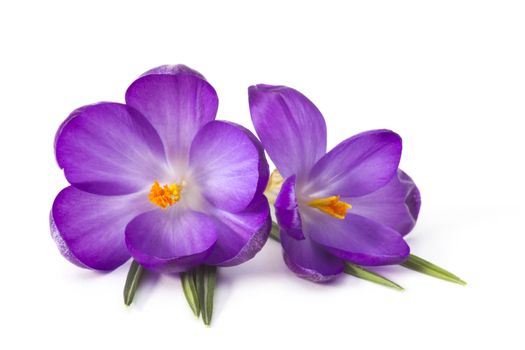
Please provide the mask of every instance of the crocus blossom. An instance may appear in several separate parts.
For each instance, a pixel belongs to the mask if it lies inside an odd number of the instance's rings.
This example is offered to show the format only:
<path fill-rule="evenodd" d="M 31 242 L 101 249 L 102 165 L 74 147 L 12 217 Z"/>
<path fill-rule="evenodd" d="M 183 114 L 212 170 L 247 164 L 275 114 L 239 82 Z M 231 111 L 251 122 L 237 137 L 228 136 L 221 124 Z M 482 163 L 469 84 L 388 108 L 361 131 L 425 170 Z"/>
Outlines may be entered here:
<path fill-rule="evenodd" d="M 113 270 L 132 257 L 146 268 L 163 272 L 180 272 L 202 264 L 224 266 L 236 265 L 253 257 L 264 246 L 271 224 L 268 202 L 262 193 L 270 175 L 260 142 L 246 129 L 233 123 L 215 120 L 218 104 L 217 93 L 201 74 L 183 65 L 159 67 L 146 72 L 130 85 L 125 96 L 125 104 L 105 102 L 82 107 L 74 111 L 61 125 L 55 139 L 56 159 L 70 185 L 60 192 L 53 203 L 50 221 L 52 234 L 64 256 L 79 266 L 101 270 Z"/>
<path fill-rule="evenodd" d="M 275 213 L 279 225 L 284 258 L 289 268 L 299 276 L 315 281 L 327 281 L 342 272 L 346 261 L 365 266 L 402 263 L 408 256 L 410 250 L 403 237 L 414 228 L 420 207 L 420 194 L 412 179 L 398 168 L 402 147 L 401 138 L 394 132 L 387 130 L 375 130 L 362 133 L 347 139 L 326 153 L 326 125 L 323 117 L 315 105 L 297 90 L 282 86 L 257 85 L 249 87 L 249 99 L 252 121 L 264 147 L 285 181 L 275 201 Z"/>

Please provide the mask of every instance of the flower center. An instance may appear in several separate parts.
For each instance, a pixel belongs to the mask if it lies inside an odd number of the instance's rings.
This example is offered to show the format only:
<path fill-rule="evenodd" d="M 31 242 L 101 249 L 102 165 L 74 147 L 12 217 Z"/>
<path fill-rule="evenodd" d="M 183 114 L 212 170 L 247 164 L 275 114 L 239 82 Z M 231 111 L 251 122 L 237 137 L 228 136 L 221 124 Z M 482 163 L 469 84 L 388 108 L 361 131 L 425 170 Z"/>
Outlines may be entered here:
<path fill-rule="evenodd" d="M 353 207 L 349 204 L 340 200 L 340 196 L 332 196 L 330 197 L 315 199 L 309 202 L 308 205 L 317 209 L 333 217 L 343 220 L 347 214 L 347 210 Z"/>
<path fill-rule="evenodd" d="M 150 190 L 148 197 L 151 202 L 156 205 L 164 209 L 174 204 L 180 200 L 180 194 L 182 190 L 182 186 L 174 183 L 173 184 L 161 186 L 158 181 L 155 181 Z"/>

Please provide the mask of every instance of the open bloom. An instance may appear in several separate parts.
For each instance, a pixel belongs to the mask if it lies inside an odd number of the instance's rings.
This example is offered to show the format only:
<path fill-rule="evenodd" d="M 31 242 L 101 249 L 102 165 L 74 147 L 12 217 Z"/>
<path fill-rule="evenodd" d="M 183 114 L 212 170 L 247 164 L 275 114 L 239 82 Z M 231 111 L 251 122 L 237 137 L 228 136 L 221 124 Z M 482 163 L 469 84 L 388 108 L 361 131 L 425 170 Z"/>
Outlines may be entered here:
<path fill-rule="evenodd" d="M 288 267 L 298 275 L 316 281 L 325 281 L 342 272 L 345 260 L 361 265 L 379 265 L 401 263 L 409 254 L 409 248 L 403 238 L 415 225 L 420 206 L 420 194 L 415 184 L 405 173 L 398 169 L 402 147 L 401 138 L 390 130 L 375 130 L 362 133 L 347 139 L 326 154 L 326 125 L 323 117 L 314 104 L 296 90 L 281 86 L 256 85 L 249 88 L 250 111 L 255 128 L 268 154 L 285 180 L 275 201 L 276 218 L 279 224 L 284 258 Z"/>
<path fill-rule="evenodd" d="M 161 66 L 147 72 L 131 84 L 126 93 L 126 104 L 102 103 L 82 107 L 73 112 L 58 129 L 55 142 L 56 159 L 71 185 L 60 192 L 54 202 L 51 214 L 52 233 L 63 255 L 78 265 L 99 270 L 112 270 L 132 257 L 147 268 L 165 272 L 183 271 L 201 264 L 227 266 L 239 264 L 253 257 L 262 247 L 267 239 L 271 222 L 268 203 L 263 194 L 269 171 L 262 147 L 254 135 L 244 128 L 229 122 L 215 120 L 218 104 L 216 92 L 203 76 L 186 66 Z"/>

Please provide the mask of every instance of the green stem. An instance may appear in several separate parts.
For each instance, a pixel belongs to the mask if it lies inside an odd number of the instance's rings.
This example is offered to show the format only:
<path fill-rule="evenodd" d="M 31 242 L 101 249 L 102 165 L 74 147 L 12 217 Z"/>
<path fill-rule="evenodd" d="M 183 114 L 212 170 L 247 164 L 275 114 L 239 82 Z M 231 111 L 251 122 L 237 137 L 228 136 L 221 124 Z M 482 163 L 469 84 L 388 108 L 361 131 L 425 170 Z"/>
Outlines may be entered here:
<path fill-rule="evenodd" d="M 278 224 L 272 221 L 272 227 L 270 233 L 270 238 L 271 238 L 279 242 L 280 242 L 280 230 Z"/>

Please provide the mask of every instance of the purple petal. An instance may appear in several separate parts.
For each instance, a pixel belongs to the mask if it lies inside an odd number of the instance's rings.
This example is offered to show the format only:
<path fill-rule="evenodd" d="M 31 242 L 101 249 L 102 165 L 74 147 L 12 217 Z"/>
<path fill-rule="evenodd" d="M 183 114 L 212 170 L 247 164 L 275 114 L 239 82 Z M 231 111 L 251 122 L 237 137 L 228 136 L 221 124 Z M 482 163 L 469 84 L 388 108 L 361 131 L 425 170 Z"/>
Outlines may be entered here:
<path fill-rule="evenodd" d="M 344 220 L 336 219 L 312 208 L 307 215 L 303 216 L 303 227 L 307 235 L 310 235 L 311 239 L 323 246 L 328 251 L 342 259 L 361 265 L 368 266 L 396 264 L 402 262 L 408 257 L 410 250 L 403 238 L 397 231 L 361 216 L 348 213 Z"/>
<path fill-rule="evenodd" d="M 326 125 L 323 117 L 315 105 L 299 92 L 293 89 L 282 86 L 257 85 L 249 87 L 249 101 L 252 120 L 257 133 L 270 157 L 284 178 L 296 174 L 300 178 L 309 171 L 316 161 L 326 153 Z"/>
<path fill-rule="evenodd" d="M 133 258 L 146 268 L 162 272 L 178 272 L 187 270 L 192 267 L 201 264 L 209 254 L 217 239 L 216 225 L 213 219 L 202 213 L 185 209 L 172 207 L 164 210 L 160 209 L 155 209 L 135 217 L 127 226 L 125 232 L 126 244 Z"/>
<path fill-rule="evenodd" d="M 420 192 L 411 178 L 399 169 L 397 175 L 388 184 L 376 191 L 364 196 L 360 197 L 343 198 L 344 201 L 352 205 L 351 213 L 362 216 L 389 227 L 404 235 L 408 234 L 416 224 L 420 208 L 421 202 Z"/>
<path fill-rule="evenodd" d="M 268 184 L 270 173 L 269 165 L 267 161 L 264 148 L 262 144 L 256 136 L 249 130 L 242 126 L 232 122 L 222 121 L 237 127 L 240 130 L 248 137 L 256 148 L 258 152 L 259 162 L 258 173 L 259 171 L 259 181 L 258 181 L 254 197 L 255 198 L 263 194 Z"/>
<path fill-rule="evenodd" d="M 205 80 L 201 74 L 185 66 L 179 65 L 177 66 L 162 66 L 149 71 L 133 82 L 126 92 L 126 103 L 140 111 L 151 123 L 157 131 L 164 143 L 168 159 L 175 164 L 182 164 L 188 159 L 188 153 L 192 140 L 199 129 L 208 122 L 215 119 L 218 106 L 218 97 L 212 86 Z"/>
<path fill-rule="evenodd" d="M 166 163 L 162 143 L 157 133 L 145 118 L 136 111 L 124 105 L 115 103 L 101 103 L 83 107 L 73 112 L 69 118 L 60 126 L 56 139 L 56 155 L 59 166 L 64 169 L 65 176 L 72 185 L 80 189 L 91 193 L 107 195 L 119 195 L 132 193 L 145 189 L 161 174 L 166 172 Z"/>
<path fill-rule="evenodd" d="M 289 235 L 298 240 L 304 239 L 305 237 L 302 230 L 302 224 L 299 210 L 299 206 L 295 191 L 296 179 L 295 174 L 285 180 L 277 197 L 274 205 L 276 217 L 282 233 Z"/>
<path fill-rule="evenodd" d="M 145 210 L 150 205 L 147 199 L 147 195 L 141 196 L 137 194 L 122 196 L 104 196 L 88 193 L 72 187 L 67 187 L 58 194 L 53 204 L 51 215 L 51 233 L 62 254 L 70 261 L 80 266 L 101 270 L 113 270 L 128 260 L 130 256 L 125 244 L 124 237 L 125 227 L 133 217 Z"/>
<path fill-rule="evenodd" d="M 231 213 L 226 211 L 218 210 L 212 213 L 217 221 L 218 239 L 210 256 L 206 259 L 206 263 L 211 265 L 232 266 L 240 264 L 254 257 L 257 252 L 259 252 L 267 240 L 271 227 L 271 220 L 269 206 L 266 197 L 259 195 L 244 211 L 237 213 Z"/>
<path fill-rule="evenodd" d="M 254 197 L 261 194 L 268 180 L 269 172 L 268 166 L 261 147 L 254 137 L 248 136 L 249 131 L 235 124 L 221 121 L 212 121 L 202 128 L 195 137 L 191 147 L 190 158 L 191 177 L 198 185 L 204 197 L 218 208 L 233 212 L 241 211 L 249 205 Z"/>
<path fill-rule="evenodd" d="M 323 247 L 314 242 L 307 236 L 302 240 L 297 240 L 285 234 L 281 234 L 281 240 L 283 251 L 283 255 L 285 262 L 291 271 L 292 271 L 300 277 L 316 282 L 323 282 L 332 279 L 342 272 L 344 268 L 343 261 L 324 250 Z"/>
<path fill-rule="evenodd" d="M 321 198 L 336 195 L 347 197 L 362 196 L 372 192 L 386 185 L 396 174 L 401 155 L 402 145 L 401 138 L 394 132 L 387 130 L 373 130 L 356 135 L 342 142 L 329 152 L 315 164 L 309 175 L 308 190 L 313 197 Z"/>

